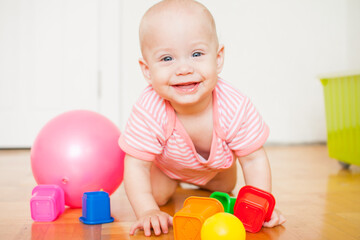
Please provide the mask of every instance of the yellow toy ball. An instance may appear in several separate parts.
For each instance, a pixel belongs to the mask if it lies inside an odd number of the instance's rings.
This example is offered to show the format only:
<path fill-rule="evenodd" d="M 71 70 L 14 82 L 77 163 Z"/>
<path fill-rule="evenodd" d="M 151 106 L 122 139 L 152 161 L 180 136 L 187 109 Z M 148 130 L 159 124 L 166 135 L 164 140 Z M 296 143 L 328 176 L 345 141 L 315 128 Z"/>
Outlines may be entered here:
<path fill-rule="evenodd" d="M 201 239 L 204 240 L 245 240 L 246 236 L 246 232 L 244 227 L 241 221 L 235 216 L 229 213 L 221 212 L 217 213 L 205 220 L 201 229 Z"/>

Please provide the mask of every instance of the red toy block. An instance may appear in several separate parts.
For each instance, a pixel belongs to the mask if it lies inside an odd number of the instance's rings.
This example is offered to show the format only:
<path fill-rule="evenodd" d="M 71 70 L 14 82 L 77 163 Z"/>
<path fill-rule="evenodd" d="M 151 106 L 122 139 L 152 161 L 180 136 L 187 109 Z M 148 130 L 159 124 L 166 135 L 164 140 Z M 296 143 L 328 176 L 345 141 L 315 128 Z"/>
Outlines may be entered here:
<path fill-rule="evenodd" d="M 257 188 L 248 185 L 240 189 L 234 208 L 234 215 L 238 217 L 245 227 L 246 231 L 254 233 L 260 231 L 264 221 L 269 221 L 275 206 L 275 199 L 272 194 Z"/>

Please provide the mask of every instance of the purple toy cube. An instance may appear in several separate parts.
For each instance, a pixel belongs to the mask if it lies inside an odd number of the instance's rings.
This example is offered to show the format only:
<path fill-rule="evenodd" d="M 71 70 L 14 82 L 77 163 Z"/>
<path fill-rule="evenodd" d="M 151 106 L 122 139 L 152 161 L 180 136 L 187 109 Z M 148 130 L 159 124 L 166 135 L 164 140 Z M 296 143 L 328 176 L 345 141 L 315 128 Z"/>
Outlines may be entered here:
<path fill-rule="evenodd" d="M 34 221 L 40 221 L 45 222 L 54 221 L 60 214 L 64 212 L 65 208 L 64 193 L 63 189 L 56 185 L 38 185 L 33 189 L 32 194 L 31 201 L 30 199 L 31 216 Z"/>

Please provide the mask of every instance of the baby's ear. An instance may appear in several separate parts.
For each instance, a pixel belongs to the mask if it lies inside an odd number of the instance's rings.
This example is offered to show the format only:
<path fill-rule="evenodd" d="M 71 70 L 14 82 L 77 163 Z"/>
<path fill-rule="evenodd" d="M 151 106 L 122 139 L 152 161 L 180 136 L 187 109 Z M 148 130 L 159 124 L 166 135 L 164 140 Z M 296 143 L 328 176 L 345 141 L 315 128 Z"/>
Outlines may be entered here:
<path fill-rule="evenodd" d="M 139 59 L 139 64 L 145 79 L 150 85 L 151 83 L 151 77 L 149 67 L 145 60 L 142 58 Z"/>
<path fill-rule="evenodd" d="M 224 46 L 225 45 L 221 44 L 218 49 L 217 56 L 217 73 L 220 74 L 222 70 L 224 62 Z"/>

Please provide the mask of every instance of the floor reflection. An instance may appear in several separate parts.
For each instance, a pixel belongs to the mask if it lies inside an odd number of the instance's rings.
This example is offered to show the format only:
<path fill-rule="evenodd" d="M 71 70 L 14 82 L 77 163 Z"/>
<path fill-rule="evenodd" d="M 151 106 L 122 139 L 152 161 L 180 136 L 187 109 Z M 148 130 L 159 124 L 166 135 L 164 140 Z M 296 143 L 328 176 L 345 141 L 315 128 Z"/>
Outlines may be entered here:
<path fill-rule="evenodd" d="M 50 223 L 45 223 L 33 222 L 31 230 L 31 240 L 40 239 L 79 239 L 94 240 L 101 239 L 101 225 L 91 225 L 67 223 L 60 223 L 56 222 Z"/>
<path fill-rule="evenodd" d="M 78 219 L 82 214 L 82 209 L 76 209 L 66 208 L 64 213 L 57 219 L 53 222 L 33 222 L 31 229 L 31 240 L 44 239 L 83 239 L 90 240 L 101 239 L 102 225 L 88 225 L 81 223 Z"/>
<path fill-rule="evenodd" d="M 337 236 L 337 239 L 353 239 L 355 235 L 359 237 L 360 225 L 360 166 L 352 166 L 348 169 L 340 169 L 337 174 L 329 175 L 328 180 L 326 197 L 324 221 L 323 220 L 322 234 L 325 239 L 335 239 L 331 236 Z"/>

